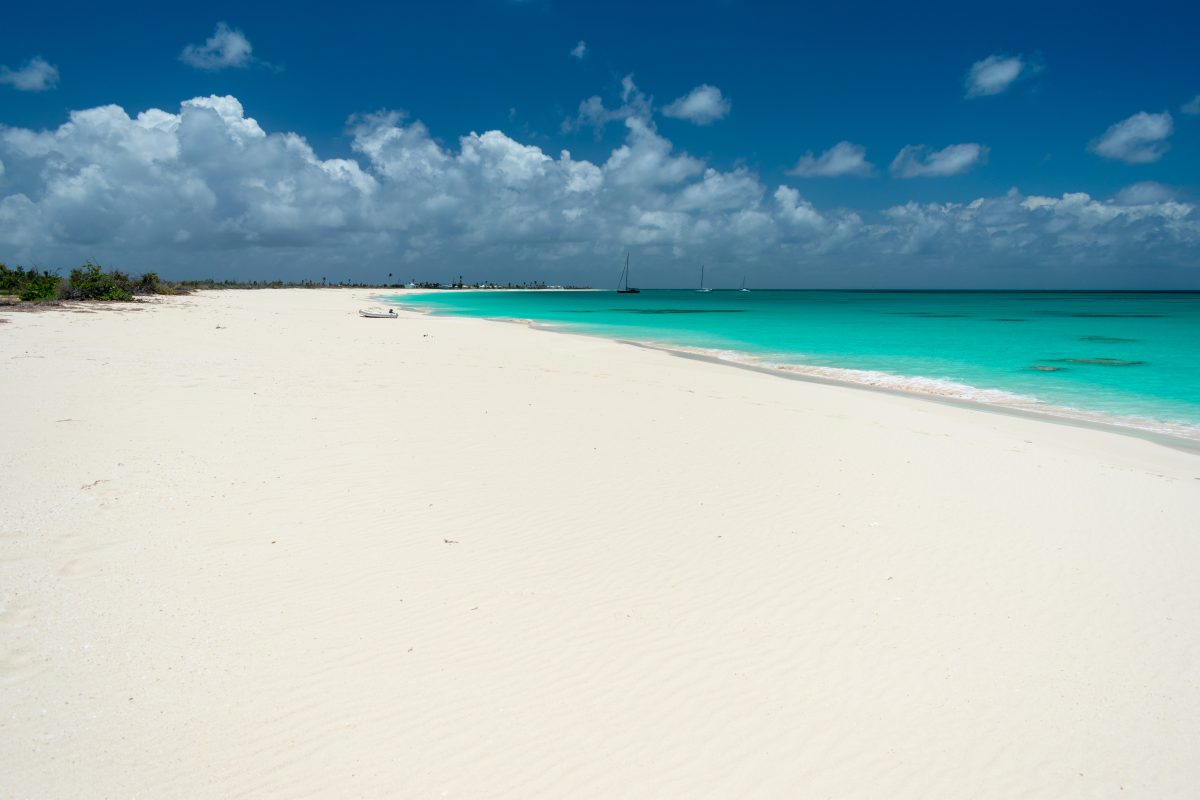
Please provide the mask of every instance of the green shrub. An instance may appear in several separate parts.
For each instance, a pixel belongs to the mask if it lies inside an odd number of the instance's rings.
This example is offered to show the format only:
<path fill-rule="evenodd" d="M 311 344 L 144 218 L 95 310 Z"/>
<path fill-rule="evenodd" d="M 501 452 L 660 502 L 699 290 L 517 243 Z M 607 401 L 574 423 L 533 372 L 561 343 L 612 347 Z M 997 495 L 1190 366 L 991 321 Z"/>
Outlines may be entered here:
<path fill-rule="evenodd" d="M 0 264 L 0 294 L 20 294 L 26 281 L 27 272 L 19 266 L 14 269 L 10 269 L 5 264 Z"/>
<path fill-rule="evenodd" d="M 128 276 L 120 272 L 104 273 L 99 265 L 88 262 L 85 265 L 72 271 L 66 288 L 63 294 L 63 299 L 125 301 L 132 300 L 132 284 Z"/>
<path fill-rule="evenodd" d="M 22 301 L 42 301 L 56 299 L 58 286 L 60 280 L 57 275 L 46 271 L 39 272 L 34 269 L 25 269 L 18 266 L 13 270 L 0 263 L 0 294 L 17 294 Z"/>
<path fill-rule="evenodd" d="M 160 293 L 159 279 L 156 273 L 152 272 L 148 272 L 143 274 L 136 285 L 132 288 L 132 293 L 136 295 L 150 295 Z"/>
<path fill-rule="evenodd" d="M 60 278 L 48 272 L 44 272 L 40 275 L 36 275 L 31 270 L 18 298 L 23 301 L 42 301 L 53 300 L 57 298 Z"/>

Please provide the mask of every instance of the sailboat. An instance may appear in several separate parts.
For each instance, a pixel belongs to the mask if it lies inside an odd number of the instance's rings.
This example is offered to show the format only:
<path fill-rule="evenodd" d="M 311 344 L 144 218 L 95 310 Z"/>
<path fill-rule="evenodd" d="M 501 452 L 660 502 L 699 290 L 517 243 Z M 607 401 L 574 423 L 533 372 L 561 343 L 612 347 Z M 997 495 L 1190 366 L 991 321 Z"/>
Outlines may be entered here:
<path fill-rule="evenodd" d="M 706 288 L 704 285 L 704 266 L 703 263 L 701 268 L 700 283 L 700 287 L 695 291 L 700 292 L 712 292 L 711 288 Z"/>
<path fill-rule="evenodd" d="M 618 282 L 617 293 L 640 293 L 640 289 L 628 286 L 629 264 L 629 254 L 627 253 L 625 265 Z"/>
<path fill-rule="evenodd" d="M 744 275 L 743 279 L 743 283 L 740 290 L 742 292 L 749 292 L 752 290 L 749 290 L 746 286 L 746 280 Z"/>

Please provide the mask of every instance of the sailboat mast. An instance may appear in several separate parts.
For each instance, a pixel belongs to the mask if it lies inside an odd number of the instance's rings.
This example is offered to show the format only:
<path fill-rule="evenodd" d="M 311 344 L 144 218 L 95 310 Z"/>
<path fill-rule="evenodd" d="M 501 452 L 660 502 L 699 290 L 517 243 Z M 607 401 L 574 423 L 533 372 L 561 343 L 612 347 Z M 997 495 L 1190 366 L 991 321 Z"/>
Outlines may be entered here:
<path fill-rule="evenodd" d="M 621 276 L 618 282 L 617 292 L 630 294 L 639 293 L 640 290 L 629 285 L 630 255 L 627 251 L 625 265 L 622 271 Z"/>

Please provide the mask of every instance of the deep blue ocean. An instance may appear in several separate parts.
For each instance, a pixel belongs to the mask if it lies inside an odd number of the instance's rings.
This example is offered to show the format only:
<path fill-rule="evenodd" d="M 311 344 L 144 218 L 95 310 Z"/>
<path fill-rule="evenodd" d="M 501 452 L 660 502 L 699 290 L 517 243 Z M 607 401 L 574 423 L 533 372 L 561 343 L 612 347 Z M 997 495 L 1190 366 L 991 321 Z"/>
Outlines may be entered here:
<path fill-rule="evenodd" d="M 493 318 L 523 319 L 584 333 L 715 352 L 725 358 L 754 362 L 856 382 L 1055 412 L 1072 410 L 1130 420 L 1147 429 L 1195 428 L 1200 434 L 1200 293 L 757 291 L 644 290 L 641 294 L 618 294 L 612 291 L 439 291 L 393 298 L 394 303 L 431 312 Z"/>

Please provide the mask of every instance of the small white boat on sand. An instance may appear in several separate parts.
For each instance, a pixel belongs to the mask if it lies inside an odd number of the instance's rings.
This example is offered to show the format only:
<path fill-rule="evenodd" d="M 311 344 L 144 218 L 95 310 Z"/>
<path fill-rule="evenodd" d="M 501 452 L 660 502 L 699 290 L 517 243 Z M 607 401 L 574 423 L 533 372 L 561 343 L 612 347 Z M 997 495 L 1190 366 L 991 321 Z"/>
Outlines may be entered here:
<path fill-rule="evenodd" d="M 360 316 L 370 318 L 397 318 L 398 315 L 395 309 L 386 310 L 380 309 L 360 309 L 358 312 Z"/>

